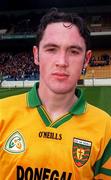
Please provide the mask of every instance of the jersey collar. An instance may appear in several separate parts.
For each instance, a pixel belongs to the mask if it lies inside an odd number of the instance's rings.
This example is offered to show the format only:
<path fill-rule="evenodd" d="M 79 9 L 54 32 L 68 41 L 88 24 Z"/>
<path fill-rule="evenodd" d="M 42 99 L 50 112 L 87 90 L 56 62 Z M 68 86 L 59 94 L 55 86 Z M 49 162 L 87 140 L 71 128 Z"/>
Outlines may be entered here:
<path fill-rule="evenodd" d="M 78 98 L 77 102 L 73 105 L 69 112 L 72 114 L 79 115 L 85 112 L 86 110 L 86 102 L 83 95 L 83 91 L 82 90 L 77 88 L 75 92 L 75 93 Z M 37 82 L 27 94 L 27 101 L 28 107 L 34 108 L 42 105 L 42 103 L 39 97 L 38 92 L 39 83 Z"/>

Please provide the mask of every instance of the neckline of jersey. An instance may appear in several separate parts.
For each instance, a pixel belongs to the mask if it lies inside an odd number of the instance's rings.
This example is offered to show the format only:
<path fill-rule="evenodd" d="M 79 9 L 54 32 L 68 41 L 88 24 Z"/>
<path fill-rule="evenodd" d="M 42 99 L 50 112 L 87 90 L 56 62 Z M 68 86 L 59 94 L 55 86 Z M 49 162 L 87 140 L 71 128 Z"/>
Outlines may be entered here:
<path fill-rule="evenodd" d="M 86 102 L 83 94 L 83 90 L 78 88 L 76 88 L 75 93 L 78 98 L 78 100 L 74 104 L 69 111 L 71 113 L 75 115 L 79 115 L 85 112 L 86 110 Z M 31 89 L 27 94 L 27 103 L 28 107 L 33 108 L 38 107 L 36 106 L 40 106 L 42 105 L 42 101 L 40 99 L 38 94 L 39 82 L 35 83 L 33 87 Z"/>

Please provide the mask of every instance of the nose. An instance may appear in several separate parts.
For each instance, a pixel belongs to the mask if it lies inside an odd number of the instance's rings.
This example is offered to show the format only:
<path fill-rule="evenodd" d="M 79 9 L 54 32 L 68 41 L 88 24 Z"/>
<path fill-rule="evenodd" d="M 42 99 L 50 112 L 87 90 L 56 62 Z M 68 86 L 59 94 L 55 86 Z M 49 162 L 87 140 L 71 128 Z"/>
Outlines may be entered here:
<path fill-rule="evenodd" d="M 67 67 L 68 65 L 68 58 L 66 54 L 67 53 L 63 53 L 59 54 L 59 56 L 57 58 L 56 62 L 56 66 L 63 67 Z"/>

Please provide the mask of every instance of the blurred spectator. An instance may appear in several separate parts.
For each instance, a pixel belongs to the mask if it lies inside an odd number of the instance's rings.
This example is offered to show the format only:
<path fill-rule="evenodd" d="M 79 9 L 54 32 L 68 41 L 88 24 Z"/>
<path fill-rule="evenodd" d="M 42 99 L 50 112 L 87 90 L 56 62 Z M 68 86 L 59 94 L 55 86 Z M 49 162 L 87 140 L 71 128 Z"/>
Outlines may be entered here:
<path fill-rule="evenodd" d="M 33 59 L 32 53 L 27 52 L 13 53 L 9 53 L 3 52 L 5 53 L 0 53 L 0 73 L 1 71 L 3 78 L 4 76 L 4 79 L 21 80 L 26 79 L 30 80 L 34 79 L 38 79 L 39 77 L 39 67 L 34 64 Z"/>
<path fill-rule="evenodd" d="M 89 64 L 91 65 L 89 66 L 93 66 L 91 67 L 96 66 L 103 66 L 111 64 L 110 63 L 110 56 L 108 54 L 105 54 L 101 55 L 101 56 L 97 58 L 94 56 L 92 56 L 92 57 Z"/>
<path fill-rule="evenodd" d="M 110 63 L 110 56 L 109 55 L 105 53 L 105 55 L 104 53 L 101 57 L 101 60 L 106 62 L 106 65 L 109 65 Z"/>

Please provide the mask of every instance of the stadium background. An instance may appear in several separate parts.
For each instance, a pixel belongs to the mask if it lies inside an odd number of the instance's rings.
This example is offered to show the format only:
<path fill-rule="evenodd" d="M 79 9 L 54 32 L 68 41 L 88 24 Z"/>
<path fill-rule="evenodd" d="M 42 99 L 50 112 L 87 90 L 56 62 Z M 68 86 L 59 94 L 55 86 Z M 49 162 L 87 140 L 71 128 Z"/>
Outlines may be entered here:
<path fill-rule="evenodd" d="M 84 90 L 86 98 L 90 103 L 99 107 L 111 114 L 111 105 L 110 101 L 111 97 L 111 82 L 110 84 L 111 76 L 111 21 L 110 23 L 111 15 L 111 2 L 106 0 L 105 1 L 89 0 L 46 0 L 48 1 L 41 0 L 35 1 L 37 0 L 28 1 L 24 0 L 20 1 L 8 0 L 1 0 L 0 3 L 0 98 L 2 98 L 16 94 L 22 93 L 28 91 L 31 87 L 21 87 L 17 88 L 17 85 L 15 88 L 7 87 L 9 88 L 4 87 L 4 81 L 8 82 L 13 81 L 23 81 L 27 80 L 30 81 L 39 79 L 39 72 L 38 68 L 31 64 L 29 65 L 28 70 L 21 67 L 22 66 L 21 58 L 25 62 L 26 68 L 30 62 L 30 59 L 33 63 L 32 48 L 36 41 L 36 28 L 39 23 L 39 21 L 42 16 L 49 8 L 53 7 L 57 7 L 61 9 L 65 9 L 66 11 L 78 13 L 80 15 L 85 19 L 89 28 L 91 32 L 91 44 L 93 51 L 93 56 L 89 65 L 85 73 L 83 72 L 79 81 L 78 82 L 78 86 Z M 92 80 L 92 84 L 85 86 L 85 79 Z M 102 80 L 101 85 L 95 84 L 95 80 Z M 14 71 L 12 75 L 8 68 L 12 69 L 14 65 Z M 28 64 L 24 59 L 23 56 L 28 56 Z M 34 70 L 34 74 L 30 70 L 30 69 Z M 20 71 L 17 71 L 18 66 Z"/>

